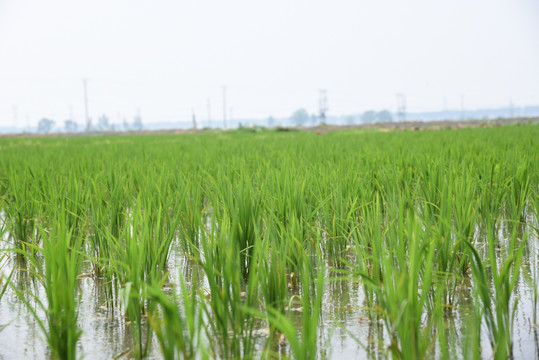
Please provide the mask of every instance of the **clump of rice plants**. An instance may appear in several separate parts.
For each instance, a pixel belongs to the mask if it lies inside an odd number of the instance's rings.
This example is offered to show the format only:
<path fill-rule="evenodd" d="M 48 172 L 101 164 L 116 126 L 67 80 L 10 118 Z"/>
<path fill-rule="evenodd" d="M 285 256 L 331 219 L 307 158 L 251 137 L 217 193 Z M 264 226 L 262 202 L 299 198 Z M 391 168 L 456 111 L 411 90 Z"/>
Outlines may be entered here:
<path fill-rule="evenodd" d="M 32 301 L 28 300 L 23 294 L 19 292 L 19 297 L 27 306 L 34 316 L 47 341 L 53 359 L 77 359 L 77 345 L 81 332 L 77 324 L 78 316 L 77 306 L 78 302 L 78 297 L 77 277 L 80 272 L 83 257 L 81 240 L 72 235 L 72 229 L 67 227 L 65 208 L 62 207 L 56 214 L 53 228 L 49 230 L 41 229 L 43 243 L 41 247 L 30 245 L 33 249 L 28 252 L 18 249 L 32 265 L 38 279 L 45 291 L 45 299 L 34 296 Z M 46 320 L 41 320 L 40 311 L 44 311 Z M 37 305 L 37 309 L 34 308 L 34 301 Z"/>
<path fill-rule="evenodd" d="M 3 322 L 2 334 L 32 333 L 37 327 L 44 335 L 43 345 L 53 357 L 77 357 L 79 349 L 104 348 L 103 357 L 168 358 L 321 358 L 358 357 L 408 359 L 524 358 L 536 340 L 538 284 L 537 279 L 539 161 L 536 143 L 539 127 L 533 124 L 524 126 L 412 132 L 364 130 L 332 131 L 319 135 L 308 132 L 235 132 L 219 131 L 186 135 L 50 138 L 0 138 L 0 224 L 4 233 L 0 263 L 0 313 L 11 319 Z M 101 288 L 99 299 L 93 299 L 88 286 Z M 0 357 L 19 357 L 2 346 Z M 22 305 L 28 307 L 26 317 L 13 312 Z"/>

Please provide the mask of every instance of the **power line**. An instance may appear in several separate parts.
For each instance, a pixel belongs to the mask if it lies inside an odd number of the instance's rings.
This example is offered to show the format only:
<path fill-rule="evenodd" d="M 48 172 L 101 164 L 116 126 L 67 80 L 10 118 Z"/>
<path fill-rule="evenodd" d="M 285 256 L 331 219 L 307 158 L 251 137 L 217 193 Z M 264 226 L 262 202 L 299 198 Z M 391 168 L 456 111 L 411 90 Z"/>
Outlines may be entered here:
<path fill-rule="evenodd" d="M 406 120 L 406 98 L 404 94 L 402 93 L 398 93 L 396 94 L 397 100 L 397 117 L 398 121 L 403 122 L 407 121 Z"/>
<path fill-rule="evenodd" d="M 193 130 L 196 130 L 197 128 L 196 115 L 194 109 L 192 109 L 192 118 Z"/>

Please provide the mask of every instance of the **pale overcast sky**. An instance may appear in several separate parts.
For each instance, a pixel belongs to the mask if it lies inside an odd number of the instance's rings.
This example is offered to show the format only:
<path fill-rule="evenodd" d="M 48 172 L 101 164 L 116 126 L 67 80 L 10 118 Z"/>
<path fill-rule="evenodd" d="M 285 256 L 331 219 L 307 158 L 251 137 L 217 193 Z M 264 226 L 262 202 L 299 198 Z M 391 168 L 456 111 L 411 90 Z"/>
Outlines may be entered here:
<path fill-rule="evenodd" d="M 312 0 L 308 1 L 278 0 L 267 1 L 243 0 L 144 1 L 0 0 L 0 126 L 36 124 L 42 116 L 63 123 L 71 114 L 78 123 L 84 122 L 83 78 L 88 78 L 89 113 L 95 119 L 104 112 L 115 122 L 123 116 L 131 118 L 139 108 L 144 121 L 189 121 L 193 109 L 200 120 L 206 120 L 208 98 L 214 122 L 222 119 L 222 86 L 227 86 L 227 106 L 232 108 L 234 118 L 262 118 L 287 116 L 300 107 L 317 113 L 319 89 L 327 89 L 330 115 L 358 113 L 371 109 L 396 111 L 396 93 L 405 93 L 409 111 L 439 110 L 460 108 L 461 95 L 465 108 L 504 107 L 511 101 L 517 106 L 539 105 L 539 0 L 411 0 Z"/>

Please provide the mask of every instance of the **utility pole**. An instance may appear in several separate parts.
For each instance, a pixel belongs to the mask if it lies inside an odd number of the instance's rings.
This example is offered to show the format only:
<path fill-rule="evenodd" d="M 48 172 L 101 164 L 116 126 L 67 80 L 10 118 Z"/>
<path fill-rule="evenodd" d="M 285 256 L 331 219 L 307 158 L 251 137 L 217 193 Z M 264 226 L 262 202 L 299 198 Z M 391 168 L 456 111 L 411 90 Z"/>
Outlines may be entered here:
<path fill-rule="evenodd" d="M 227 124 L 226 119 L 227 119 L 226 112 L 227 112 L 226 107 L 226 86 L 223 86 L 223 125 L 225 130 L 227 128 Z"/>
<path fill-rule="evenodd" d="M 193 130 L 197 130 L 196 116 L 193 108 L 192 111 L 192 116 Z"/>
<path fill-rule="evenodd" d="M 87 79 L 85 78 L 83 79 L 84 99 L 85 116 L 86 126 L 86 130 L 88 133 L 91 129 L 91 119 L 89 118 L 88 111 L 88 105 L 87 86 Z"/>
<path fill-rule="evenodd" d="M 327 99 L 327 90 L 323 89 L 322 88 L 319 92 L 319 117 L 320 123 L 325 123 L 326 121 L 326 114 L 328 110 Z"/>
<path fill-rule="evenodd" d="M 407 121 L 406 120 L 406 98 L 404 94 L 402 93 L 398 93 L 396 94 L 397 100 L 397 117 L 398 121 L 403 122 Z"/>
<path fill-rule="evenodd" d="M 207 113 L 208 127 L 211 128 L 211 104 L 209 96 L 207 99 Z"/>

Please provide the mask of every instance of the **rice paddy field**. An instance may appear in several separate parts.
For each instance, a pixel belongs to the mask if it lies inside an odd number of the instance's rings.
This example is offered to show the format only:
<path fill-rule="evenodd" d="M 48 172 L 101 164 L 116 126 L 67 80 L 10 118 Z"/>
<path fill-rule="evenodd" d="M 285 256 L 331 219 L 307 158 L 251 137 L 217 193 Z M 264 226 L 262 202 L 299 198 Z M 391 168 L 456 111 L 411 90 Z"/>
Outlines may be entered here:
<path fill-rule="evenodd" d="M 338 359 L 342 358 L 403 359 L 539 359 L 537 302 L 539 282 L 539 126 L 525 125 L 455 130 L 387 132 L 372 130 L 331 131 L 325 134 L 246 130 L 180 135 L 55 138 L 0 138 L 0 359 L 123 359 Z"/>

